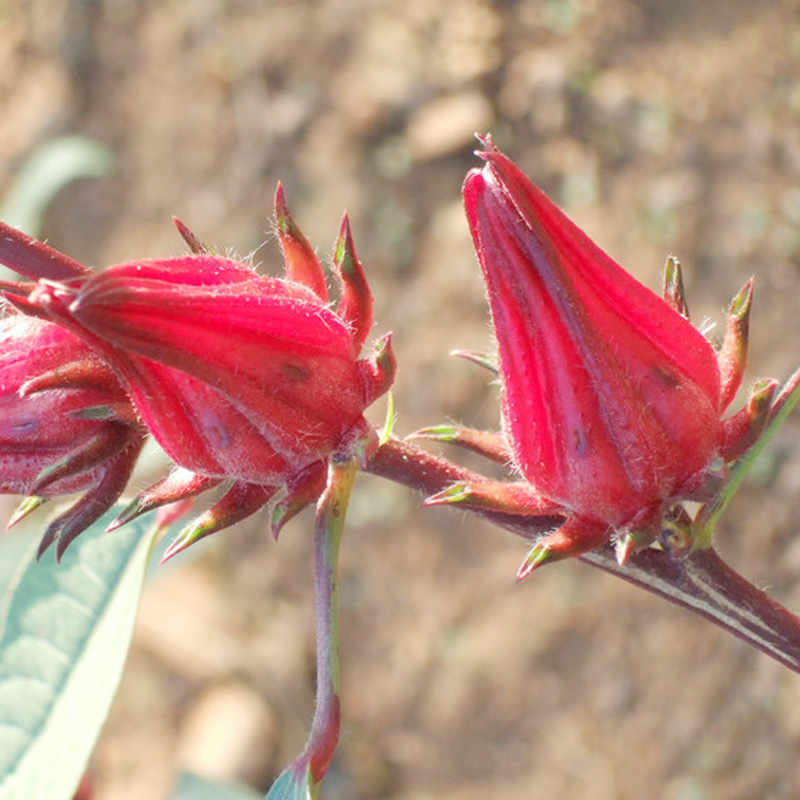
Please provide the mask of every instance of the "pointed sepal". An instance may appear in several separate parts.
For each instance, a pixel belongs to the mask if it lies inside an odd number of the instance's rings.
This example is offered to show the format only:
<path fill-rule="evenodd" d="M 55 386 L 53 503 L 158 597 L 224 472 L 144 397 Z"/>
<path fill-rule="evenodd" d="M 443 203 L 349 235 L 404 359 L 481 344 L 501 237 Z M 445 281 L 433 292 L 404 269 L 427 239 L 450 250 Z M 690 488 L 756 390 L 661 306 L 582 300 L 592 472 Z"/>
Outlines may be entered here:
<path fill-rule="evenodd" d="M 501 433 L 493 432 L 453 425 L 444 424 L 420 429 L 407 436 L 406 440 L 421 440 L 445 442 L 463 447 L 479 454 L 496 463 L 507 464 L 511 462 L 511 454 L 506 441 Z"/>
<path fill-rule="evenodd" d="M 178 218 L 173 215 L 172 220 L 180 235 L 189 248 L 190 252 L 197 254 L 207 254 L 211 251 L 188 226 Z"/>
<path fill-rule="evenodd" d="M 487 370 L 496 376 L 499 375 L 499 369 L 496 358 L 484 353 L 470 350 L 457 349 L 450 351 L 450 355 L 464 359 L 482 368 Z"/>
<path fill-rule="evenodd" d="M 271 531 L 274 539 L 277 540 L 284 525 L 312 503 L 316 502 L 324 490 L 327 479 L 327 469 L 323 463 L 319 462 L 312 465 L 294 478 L 287 488 L 287 493 L 274 506 L 271 517 Z"/>
<path fill-rule="evenodd" d="M 29 292 L 18 295 L 16 292 L 3 290 L 0 294 L 5 302 L 5 309 L 12 309 L 16 312 L 20 312 L 26 316 L 46 320 L 50 319 L 48 313 L 40 307 L 27 299 Z"/>
<path fill-rule="evenodd" d="M 8 298 L 8 296 L 26 298 L 36 286 L 36 282 L 5 280 L 0 280 L 0 294 Z M 16 309 L 11 305 L 7 309 L 13 313 L 16 313 Z"/>
<path fill-rule="evenodd" d="M 162 564 L 201 539 L 228 527 L 255 513 L 266 504 L 277 491 L 276 487 L 247 483 L 240 481 L 234 483 L 224 496 L 207 511 L 199 516 L 195 521 L 181 531 L 171 545 L 167 548 L 161 561 Z"/>
<path fill-rule="evenodd" d="M 669 256 L 665 264 L 663 290 L 663 298 L 673 309 L 687 319 L 690 318 L 688 306 L 685 295 L 681 266 L 679 260 L 674 256 Z"/>
<path fill-rule="evenodd" d="M 19 393 L 21 397 L 30 396 L 38 392 L 53 389 L 62 389 L 77 385 L 89 385 L 102 381 L 108 370 L 98 362 L 90 359 L 82 359 L 61 364 L 26 381 L 20 386 Z"/>
<path fill-rule="evenodd" d="M 328 291 L 322 264 L 311 245 L 289 212 L 282 184 L 278 182 L 275 195 L 275 214 L 278 236 L 284 256 L 287 279 L 307 286 L 325 303 L 328 299 Z"/>
<path fill-rule="evenodd" d="M 615 554 L 618 564 L 623 565 L 627 563 L 631 555 L 643 549 L 651 544 L 654 540 L 654 533 L 650 530 L 633 529 L 622 531 L 615 543 Z"/>
<path fill-rule="evenodd" d="M 59 563 L 68 547 L 77 536 L 106 513 L 120 496 L 129 480 L 142 446 L 142 440 L 134 440 L 113 459 L 107 463 L 96 486 L 88 491 L 64 513 L 51 522 L 46 530 L 37 550 L 37 560 L 56 542 L 56 558 Z"/>
<path fill-rule="evenodd" d="M 712 548 L 714 531 L 719 520 L 762 451 L 800 400 L 800 370 L 797 370 L 786 382 L 769 405 L 766 424 L 752 445 L 730 465 L 730 473 L 721 490 L 700 508 L 694 520 L 695 549 L 703 550 Z M 738 415 L 734 415 L 727 423 Z M 734 451 L 729 447 L 730 453 Z"/>
<path fill-rule="evenodd" d="M 786 417 L 800 400 L 800 367 L 786 380 L 775 399 L 770 410 L 768 424 L 771 430 L 775 426 L 779 426 Z"/>
<path fill-rule="evenodd" d="M 731 462 L 741 457 L 759 439 L 769 420 L 774 399 L 778 391 L 779 385 L 775 379 L 763 379 L 754 384 L 747 405 L 730 417 L 722 422 L 722 440 L 720 448 L 723 459 L 727 462 Z"/>
<path fill-rule="evenodd" d="M 24 499 L 17 507 L 8 521 L 6 527 L 6 531 L 8 531 L 34 511 L 47 502 L 47 498 L 39 496 L 31 496 Z"/>
<path fill-rule="evenodd" d="M 520 582 L 529 576 L 535 570 L 553 560 L 559 560 L 555 552 L 547 547 L 537 543 L 529 550 L 518 569 L 515 578 L 516 582 Z"/>
<path fill-rule="evenodd" d="M 341 287 L 341 298 L 336 314 L 349 326 L 357 353 L 361 349 L 370 331 L 373 321 L 373 299 L 361 264 L 356 253 L 348 217 L 345 213 L 342 220 L 339 234 L 335 246 L 333 261 L 333 266 Z"/>
<path fill-rule="evenodd" d="M 747 363 L 747 350 L 750 312 L 752 301 L 754 278 L 751 278 L 733 299 L 729 307 L 725 334 L 721 350 L 718 355 L 721 383 L 721 393 L 720 400 L 721 410 L 725 410 L 732 401 L 741 383 Z"/>
<path fill-rule="evenodd" d="M 537 541 L 528 553 L 517 571 L 516 580 L 520 581 L 529 576 L 533 571 L 546 564 L 581 555 L 599 547 L 607 541 L 609 532 L 607 526 L 578 516 L 572 516 L 559 528 Z"/>
<path fill-rule="evenodd" d="M 56 482 L 98 467 L 108 460 L 109 454 L 123 450 L 131 434 L 128 427 L 120 424 L 105 426 L 88 438 L 77 448 L 58 461 L 44 468 L 30 487 L 30 493 L 36 495 L 41 493 Z"/>
<path fill-rule="evenodd" d="M 397 364 L 396 357 L 392 345 L 392 335 L 389 333 L 380 338 L 375 344 L 373 351 L 369 358 L 358 360 L 358 367 L 362 376 L 365 389 L 365 401 L 367 405 L 371 404 L 374 400 L 386 393 L 394 382 Z"/>
<path fill-rule="evenodd" d="M 138 494 L 107 527 L 108 532 L 115 530 L 143 514 L 153 510 L 185 499 L 192 498 L 224 482 L 222 478 L 213 478 L 195 473 L 180 467 L 173 470 L 164 478 Z"/>
<path fill-rule="evenodd" d="M 478 483 L 456 482 L 422 501 L 424 506 L 455 505 L 473 510 L 479 510 L 526 516 L 546 516 L 563 514 L 563 508 L 538 495 L 530 485 L 524 482 L 506 482 L 486 480 Z"/>

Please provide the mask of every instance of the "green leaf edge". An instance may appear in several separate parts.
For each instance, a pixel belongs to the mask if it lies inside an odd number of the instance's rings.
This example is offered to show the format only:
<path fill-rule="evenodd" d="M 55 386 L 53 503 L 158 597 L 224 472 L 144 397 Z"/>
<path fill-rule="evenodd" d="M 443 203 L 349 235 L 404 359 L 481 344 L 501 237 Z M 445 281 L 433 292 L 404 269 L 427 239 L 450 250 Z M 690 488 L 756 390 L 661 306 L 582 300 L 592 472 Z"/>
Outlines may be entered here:
<path fill-rule="evenodd" d="M 300 776 L 295 770 L 294 766 L 290 766 L 283 771 L 272 785 L 264 800 L 314 800 L 317 796 L 317 789 L 311 787 L 309 771 L 307 768 Z"/>
<path fill-rule="evenodd" d="M 35 237 L 39 236 L 43 217 L 49 205 L 62 189 L 77 179 L 101 178 L 109 174 L 114 168 L 114 154 L 98 141 L 79 135 L 69 135 L 47 140 L 35 149 L 23 163 L 0 205 L 0 217 L 9 224 Z"/>
<path fill-rule="evenodd" d="M 70 800 L 80 780 L 118 688 L 128 651 L 155 530 L 143 520 L 111 534 L 105 534 L 105 527 L 119 508 L 81 535 L 65 555 L 61 566 L 52 561 L 35 562 L 35 546 L 22 564 L 4 599 L 0 643 L 0 689 L 16 676 L 8 673 L 7 654 L 23 630 L 14 631 L 14 625 L 27 614 L 35 613 L 36 608 L 65 594 L 67 600 L 80 601 L 68 593 L 71 575 L 88 577 L 90 569 L 106 579 L 104 600 L 96 606 L 81 645 L 75 649 L 68 667 L 54 684 L 55 690 L 45 715 L 32 727 L 30 740 L 17 755 L 9 759 L 0 752 L 0 758 L 7 761 L 0 776 L 0 800 Z M 49 582 L 51 593 L 36 596 L 35 603 L 25 603 L 25 594 L 31 587 Z M 0 693 L 0 729 L 9 727 L 4 718 L 8 710 Z"/>
<path fill-rule="evenodd" d="M 185 771 L 180 773 L 175 791 L 170 800 L 261 800 L 263 795 L 246 786 L 234 782 L 212 779 L 190 772 Z"/>

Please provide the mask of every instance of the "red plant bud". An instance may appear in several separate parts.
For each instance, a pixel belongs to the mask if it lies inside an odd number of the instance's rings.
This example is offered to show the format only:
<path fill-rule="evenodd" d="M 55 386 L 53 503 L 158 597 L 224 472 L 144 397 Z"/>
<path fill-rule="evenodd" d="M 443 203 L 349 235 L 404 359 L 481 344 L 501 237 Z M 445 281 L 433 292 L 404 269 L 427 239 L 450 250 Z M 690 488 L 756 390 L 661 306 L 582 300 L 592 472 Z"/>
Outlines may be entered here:
<path fill-rule="evenodd" d="M 134 420 L 126 395 L 113 372 L 80 339 L 58 325 L 12 313 L 0 322 L 0 493 L 31 494 L 43 499 L 76 492 L 85 492 L 84 497 L 49 525 L 42 542 L 40 553 L 58 538 L 58 558 L 75 537 L 113 505 L 126 484 L 145 434 Z M 12 520 L 18 521 L 42 502 L 26 501 Z"/>
<path fill-rule="evenodd" d="M 742 375 L 744 335 L 736 337 L 737 358 L 727 356 L 724 388 L 715 349 L 686 319 L 679 274 L 668 281 L 667 302 L 636 281 L 599 248 L 487 140 L 483 157 L 487 166 L 468 175 L 464 185 L 465 208 L 487 288 L 498 343 L 505 434 L 511 446 L 514 463 L 534 490 L 534 502 L 551 514 L 555 505 L 567 519 L 563 527 L 538 544 L 522 569 L 525 573 L 546 560 L 587 551 L 615 536 L 620 542 L 619 556 L 654 540 L 665 508 L 676 500 L 696 496 L 710 486 L 719 487 L 719 476 L 712 467 L 724 436 L 720 415 Z"/>
<path fill-rule="evenodd" d="M 126 378 L 134 403 L 156 438 L 180 466 L 208 475 L 239 479 L 254 483 L 272 483 L 335 451 L 350 429 L 361 423 L 363 410 L 372 399 L 372 387 L 365 384 L 349 328 L 312 291 L 296 283 L 258 276 L 243 265 L 212 256 L 189 256 L 168 261 L 125 264 L 107 269 L 77 287 L 72 284 L 43 284 L 30 299 L 102 343 L 104 353 Z"/>
<path fill-rule="evenodd" d="M 261 506 L 285 485 L 274 522 L 274 530 L 322 491 L 328 458 L 343 453 L 360 458 L 378 443 L 362 412 L 390 386 L 395 371 L 389 337 L 380 340 L 372 357 L 358 358 L 372 320 L 372 300 L 345 220 L 334 258 L 343 293 L 338 312 L 329 308 L 321 265 L 287 210 L 280 188 L 275 203 L 289 279 L 261 277 L 245 264 L 207 254 L 199 244 L 194 255 L 163 261 L 140 261 L 116 265 L 100 273 L 63 282 L 41 281 L 28 298 L 14 300 L 26 313 L 43 314 L 77 334 L 121 376 L 141 420 L 187 477 L 177 489 L 168 483 L 149 489 L 127 508 L 114 527 L 144 511 L 198 492 L 208 478 L 233 482 L 229 494 L 180 538 L 181 546 L 224 526 Z M 182 223 L 180 230 L 189 243 L 200 241 Z"/>

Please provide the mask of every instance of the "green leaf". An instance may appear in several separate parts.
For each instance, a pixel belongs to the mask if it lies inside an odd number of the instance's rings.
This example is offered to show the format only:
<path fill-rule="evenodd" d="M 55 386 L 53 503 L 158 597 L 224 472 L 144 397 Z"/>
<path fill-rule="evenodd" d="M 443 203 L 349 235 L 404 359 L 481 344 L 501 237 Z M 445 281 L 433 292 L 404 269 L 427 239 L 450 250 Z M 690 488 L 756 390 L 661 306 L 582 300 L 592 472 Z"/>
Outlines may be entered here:
<path fill-rule="evenodd" d="M 301 775 L 297 774 L 293 766 L 289 766 L 277 779 L 270 789 L 264 800 L 313 800 L 317 795 L 317 791 L 312 789 L 309 783 L 308 769 Z"/>
<path fill-rule="evenodd" d="M 103 177 L 112 170 L 114 162 L 113 154 L 100 143 L 81 136 L 65 136 L 46 141 L 31 154 L 20 170 L 0 207 L 0 217 L 10 225 L 36 237 L 40 233 L 42 217 L 48 206 L 58 192 L 68 184 L 78 179 Z"/>
<path fill-rule="evenodd" d="M 115 509 L 79 537 L 58 565 L 50 554 L 37 564 L 33 547 L 4 599 L 0 640 L 0 800 L 69 800 L 74 794 L 117 689 L 128 650 L 152 537 L 145 522 L 137 521 L 109 535 L 103 529 L 120 509 Z"/>
<path fill-rule="evenodd" d="M 181 773 L 176 791 L 171 800 L 261 800 L 262 795 L 242 785 L 225 781 L 213 781 L 191 773 Z"/>

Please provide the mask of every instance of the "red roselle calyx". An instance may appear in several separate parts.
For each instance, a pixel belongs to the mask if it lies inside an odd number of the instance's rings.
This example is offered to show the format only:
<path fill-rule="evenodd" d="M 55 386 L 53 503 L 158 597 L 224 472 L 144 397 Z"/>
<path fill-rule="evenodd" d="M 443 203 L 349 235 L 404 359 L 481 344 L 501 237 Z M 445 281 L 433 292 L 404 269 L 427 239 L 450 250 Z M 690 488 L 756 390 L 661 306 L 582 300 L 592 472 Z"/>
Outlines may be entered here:
<path fill-rule="evenodd" d="M 225 480 L 231 484 L 227 494 L 180 537 L 167 555 L 254 512 L 285 486 L 288 490 L 275 511 L 274 529 L 320 494 L 325 484 L 328 459 L 335 454 L 365 455 L 377 446 L 377 437 L 363 415 L 364 409 L 389 388 L 395 372 L 389 337 L 380 340 L 370 358 L 358 357 L 372 323 L 372 301 L 345 217 L 336 246 L 333 264 L 342 289 L 338 310 L 330 309 L 322 264 L 289 215 L 280 187 L 276 196 L 278 232 L 284 251 L 288 279 L 264 278 L 242 263 L 208 254 L 187 228 L 180 226 L 195 254 L 165 261 L 137 261 L 111 267 L 102 272 L 65 281 L 42 281 L 28 298 L 31 312 L 44 314 L 79 335 L 121 375 L 140 418 L 181 470 L 144 493 L 124 512 L 117 525 L 159 505 L 193 495 Z"/>
<path fill-rule="evenodd" d="M 723 484 L 726 465 L 756 438 L 766 416 L 759 401 L 726 421 L 721 417 L 740 384 L 744 365 L 752 280 L 732 303 L 725 343 L 720 354 L 688 321 L 677 262 L 670 262 L 663 300 L 632 278 L 581 231 L 488 140 L 481 154 L 487 165 L 468 174 L 464 186 L 465 208 L 487 288 L 497 340 L 504 431 L 512 451 L 512 459 L 526 483 L 451 487 L 428 502 L 463 502 L 517 513 L 562 515 L 565 523 L 536 544 L 520 570 L 521 577 L 544 562 L 585 552 L 615 538 L 620 561 L 633 549 L 651 543 L 661 532 L 664 513 L 682 499 L 709 500 Z"/>
<path fill-rule="evenodd" d="M 31 495 L 11 519 L 9 527 L 50 498 L 83 491 L 83 497 L 49 524 L 40 547 L 40 554 L 56 540 L 58 558 L 80 532 L 104 514 L 114 504 L 127 483 L 145 435 L 115 374 L 84 342 L 60 326 L 11 311 L 0 323 L 0 492 Z"/>

